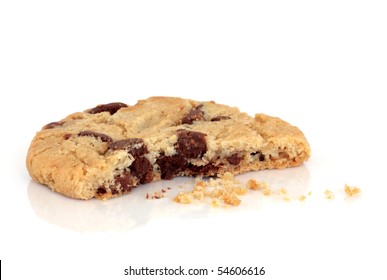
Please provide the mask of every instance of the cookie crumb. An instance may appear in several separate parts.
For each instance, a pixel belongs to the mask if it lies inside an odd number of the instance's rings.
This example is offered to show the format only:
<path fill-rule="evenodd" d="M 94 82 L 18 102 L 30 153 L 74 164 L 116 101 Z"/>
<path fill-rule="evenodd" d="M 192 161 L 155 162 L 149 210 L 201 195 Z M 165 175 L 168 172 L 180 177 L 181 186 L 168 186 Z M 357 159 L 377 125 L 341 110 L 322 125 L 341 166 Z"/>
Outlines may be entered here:
<path fill-rule="evenodd" d="M 211 204 L 212 206 L 217 208 L 221 206 L 221 204 L 219 200 L 220 199 L 212 199 Z"/>
<path fill-rule="evenodd" d="M 247 194 L 248 190 L 247 188 L 243 187 L 242 187 L 236 186 L 238 187 L 234 187 L 233 192 L 238 195 L 243 195 Z"/>
<path fill-rule="evenodd" d="M 161 191 L 157 191 L 150 194 L 148 193 L 146 193 L 146 199 L 159 199 L 164 198 L 167 191 L 166 189 L 161 189 Z"/>
<path fill-rule="evenodd" d="M 325 198 L 328 199 L 334 199 L 334 197 L 335 197 L 333 192 L 327 189 L 326 191 L 325 189 L 324 195 L 325 193 Z"/>
<path fill-rule="evenodd" d="M 347 196 L 350 197 L 357 195 L 361 192 L 360 188 L 354 186 L 350 186 L 346 184 L 344 189 Z"/>
<path fill-rule="evenodd" d="M 253 190 L 255 190 L 268 189 L 269 187 L 268 183 L 264 182 L 260 182 L 253 179 L 249 179 L 251 180 L 248 180 L 247 185 L 246 185 L 248 189 Z"/>
<path fill-rule="evenodd" d="M 282 195 L 286 195 L 288 193 L 286 189 L 282 188 L 279 189 L 279 194 Z"/>
<path fill-rule="evenodd" d="M 272 190 L 268 188 L 263 190 L 263 195 L 268 196 L 270 196 L 272 194 Z"/>
<path fill-rule="evenodd" d="M 266 182 L 262 182 L 254 180 L 255 179 L 250 179 L 247 183 L 246 185 L 249 190 L 255 190 L 253 191 L 262 190 L 263 195 L 268 196 L 272 194 L 272 190 L 270 189 L 270 185 Z"/>
<path fill-rule="evenodd" d="M 305 201 L 306 200 L 306 196 L 304 195 L 302 195 L 298 197 L 298 200 L 301 201 Z"/>
<path fill-rule="evenodd" d="M 243 195 L 248 192 L 248 188 L 241 186 L 240 182 L 234 180 L 234 175 L 228 172 L 215 179 L 211 178 L 209 181 L 205 181 L 201 178 L 195 178 L 195 185 L 192 191 L 188 192 L 182 192 L 177 195 L 173 200 L 178 203 L 188 204 L 196 200 L 203 202 L 210 200 L 210 205 L 214 207 L 221 207 L 236 206 L 240 205 L 241 201 L 238 197 L 239 195 Z"/>
<path fill-rule="evenodd" d="M 284 196 L 283 199 L 284 201 L 289 202 L 291 200 L 289 196 Z"/>
<path fill-rule="evenodd" d="M 178 203 L 187 204 L 188 204 L 192 203 L 193 199 L 193 195 L 192 195 L 189 193 L 181 192 L 172 200 Z"/>
<path fill-rule="evenodd" d="M 232 194 L 228 194 L 222 197 L 221 198 L 221 199 L 225 204 L 233 206 L 240 206 L 238 205 L 242 202 L 241 201 L 236 195 Z"/>
<path fill-rule="evenodd" d="M 164 198 L 164 194 L 160 192 L 155 192 L 153 193 L 151 198 L 154 199 L 159 199 Z"/>

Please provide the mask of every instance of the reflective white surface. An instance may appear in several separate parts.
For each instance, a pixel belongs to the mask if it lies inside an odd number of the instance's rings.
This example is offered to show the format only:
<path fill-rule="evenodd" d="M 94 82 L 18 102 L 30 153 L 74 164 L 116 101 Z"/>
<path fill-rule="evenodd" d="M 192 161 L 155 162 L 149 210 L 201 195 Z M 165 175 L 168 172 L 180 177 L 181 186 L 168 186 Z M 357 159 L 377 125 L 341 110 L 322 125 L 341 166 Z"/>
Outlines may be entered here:
<path fill-rule="evenodd" d="M 0 256 L 4 279 L 127 279 L 122 271 L 129 266 L 204 268 L 216 270 L 218 266 L 265 266 L 267 273 L 262 279 L 383 279 L 387 247 L 385 221 L 387 190 L 386 175 L 386 108 L 384 98 L 387 91 L 386 8 L 383 2 L 326 1 L 320 5 L 298 1 L 278 3 L 197 1 L 191 4 L 173 1 L 106 4 L 101 2 L 69 1 L 63 4 L 40 1 L 0 1 L 0 59 L 1 137 Z M 182 178 L 154 183 L 137 188 L 129 195 L 107 201 L 80 201 L 66 198 L 31 180 L 25 167 L 25 157 L 32 137 L 44 124 L 58 120 L 71 113 L 93 107 L 97 104 L 118 101 L 134 104 L 138 100 L 153 95 L 170 95 L 202 100 L 211 100 L 235 106 L 252 115 L 257 112 L 278 116 L 301 128 L 311 144 L 312 157 L 305 165 L 296 168 L 248 173 L 235 178 L 244 183 L 250 178 L 269 182 L 274 189 L 286 188 L 292 198 L 312 192 L 303 203 L 296 199 L 286 202 L 279 196 L 264 196 L 256 191 L 243 196 L 240 207 L 215 208 L 201 202 L 182 206 L 171 201 L 175 194 L 192 186 L 193 178 Z M 343 192 L 345 184 L 361 187 L 362 194 L 348 199 Z M 146 200 L 145 194 L 171 187 L 163 200 Z M 335 193 L 335 199 L 327 200 L 323 194 L 327 188 Z M 226 279 L 212 274 L 205 279 Z"/>
<path fill-rule="evenodd" d="M 157 182 L 134 189 L 130 195 L 106 201 L 91 200 L 86 202 L 67 198 L 61 195 L 54 193 L 31 180 L 28 186 L 28 197 L 31 207 L 35 211 L 36 216 L 52 224 L 79 232 L 117 231 L 122 232 L 129 231 L 148 224 L 154 220 L 169 218 L 187 219 L 193 217 L 202 218 L 224 212 L 236 212 L 240 209 L 216 209 L 207 202 L 194 201 L 193 205 L 180 205 L 171 201 L 179 192 L 193 190 L 194 180 L 190 178 L 177 178 L 173 180 Z M 281 170 L 254 172 L 236 177 L 244 186 L 248 178 L 255 178 L 269 183 L 274 192 L 284 185 L 289 191 L 289 195 L 296 199 L 303 194 L 307 195 L 309 186 L 309 172 L 306 166 L 296 168 Z M 243 211 L 256 210 L 262 207 L 266 200 L 272 200 L 263 196 L 261 192 L 255 192 L 251 191 L 248 195 L 240 197 L 243 201 L 239 208 Z M 161 192 L 162 189 L 166 190 L 165 197 L 161 199 L 146 199 L 146 193 Z M 276 199 L 284 198 L 280 196 Z"/>

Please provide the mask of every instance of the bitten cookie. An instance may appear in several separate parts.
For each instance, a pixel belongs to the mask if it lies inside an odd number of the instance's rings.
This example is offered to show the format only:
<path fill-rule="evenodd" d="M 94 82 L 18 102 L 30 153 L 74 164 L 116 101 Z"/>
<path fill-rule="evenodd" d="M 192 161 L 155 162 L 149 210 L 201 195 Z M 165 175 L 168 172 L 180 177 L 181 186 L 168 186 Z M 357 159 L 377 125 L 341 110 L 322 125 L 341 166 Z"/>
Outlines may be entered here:
<path fill-rule="evenodd" d="M 202 102 L 186 99 L 167 97 L 152 97 L 145 100 L 140 100 L 135 106 L 129 106 L 123 103 L 113 103 L 101 105 L 86 111 L 72 114 L 60 121 L 47 124 L 37 133 L 30 146 L 26 161 L 28 170 L 32 178 L 39 183 L 49 186 L 52 190 L 73 198 L 82 199 L 107 199 L 128 193 L 133 187 L 161 179 L 169 180 L 177 176 L 213 176 L 229 172 L 236 174 L 254 170 L 281 168 L 301 165 L 310 155 L 310 147 L 302 132 L 297 128 L 280 119 L 257 113 L 254 118 L 234 108 L 212 102 Z"/>

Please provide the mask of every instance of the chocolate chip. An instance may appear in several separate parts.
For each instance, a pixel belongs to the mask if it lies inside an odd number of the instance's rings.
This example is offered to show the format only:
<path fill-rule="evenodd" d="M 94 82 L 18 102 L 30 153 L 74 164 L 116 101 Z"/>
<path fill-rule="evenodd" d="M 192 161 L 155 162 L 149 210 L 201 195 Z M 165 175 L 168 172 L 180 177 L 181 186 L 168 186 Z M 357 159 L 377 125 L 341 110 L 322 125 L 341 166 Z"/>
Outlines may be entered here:
<path fill-rule="evenodd" d="M 188 163 L 186 159 L 182 156 L 181 155 L 165 156 L 164 155 L 157 159 L 157 164 L 160 166 L 161 176 L 162 179 L 169 180 L 173 178 L 173 177 L 186 169 Z"/>
<path fill-rule="evenodd" d="M 113 141 L 112 138 L 105 134 L 91 131 L 82 131 L 78 133 L 79 138 L 80 137 L 87 136 L 92 136 L 96 138 L 101 140 L 103 142 L 111 142 Z"/>
<path fill-rule="evenodd" d="M 143 157 L 137 157 L 134 161 L 129 168 L 133 174 L 134 175 L 138 178 L 140 179 L 140 183 L 148 183 L 152 181 L 153 179 L 153 168 L 150 162 L 147 158 Z"/>
<path fill-rule="evenodd" d="M 238 164 L 242 161 L 243 157 L 242 157 L 235 153 L 236 154 L 230 155 L 232 156 L 227 157 L 227 161 L 231 164 L 237 166 L 235 165 L 240 165 Z"/>
<path fill-rule="evenodd" d="M 45 125 L 42 129 L 52 129 L 59 126 L 64 126 L 62 125 L 66 122 L 63 121 L 59 121 L 61 122 L 52 122 Z"/>
<path fill-rule="evenodd" d="M 212 164 L 208 164 L 203 166 L 198 166 L 190 164 L 188 167 L 189 170 L 193 173 L 192 175 L 212 176 L 216 175 L 219 169 L 219 166 L 216 166 Z"/>
<path fill-rule="evenodd" d="M 116 176 L 115 179 L 114 183 L 116 187 L 117 186 L 120 185 L 121 192 L 129 192 L 133 187 L 134 183 L 134 179 L 132 175 L 128 172 L 126 170 L 123 174 L 119 175 Z"/>
<path fill-rule="evenodd" d="M 250 154 L 253 156 L 258 156 L 259 161 L 263 161 L 265 160 L 265 156 L 266 155 L 262 154 L 262 152 L 258 151 Z"/>
<path fill-rule="evenodd" d="M 140 179 L 140 183 L 145 184 L 145 183 L 149 183 L 153 181 L 153 170 L 149 172 L 148 172 Z"/>
<path fill-rule="evenodd" d="M 207 150 L 206 140 L 205 136 L 207 135 L 205 134 L 200 132 L 184 130 L 179 130 L 178 132 L 177 149 L 178 153 L 188 158 L 198 158 L 205 154 Z"/>
<path fill-rule="evenodd" d="M 212 117 L 211 122 L 214 122 L 223 120 L 232 119 L 228 116 L 218 116 L 213 118 Z"/>
<path fill-rule="evenodd" d="M 114 102 L 116 103 L 111 103 L 99 105 L 94 108 L 88 110 L 87 112 L 91 114 L 95 114 L 108 111 L 112 116 L 114 114 L 120 109 L 127 106 L 126 104 L 118 102 Z"/>
<path fill-rule="evenodd" d="M 182 120 L 182 124 L 192 124 L 194 120 L 195 121 L 204 120 L 204 113 L 201 109 L 203 106 L 204 105 L 200 105 L 190 111 Z"/>
<path fill-rule="evenodd" d="M 68 133 L 67 133 L 63 135 L 64 140 L 69 140 L 67 139 L 71 138 L 72 134 Z"/>
<path fill-rule="evenodd" d="M 141 156 L 149 152 L 148 151 L 148 150 L 144 143 L 143 139 L 137 138 L 131 138 L 122 140 L 112 142 L 108 144 L 108 149 L 115 150 L 126 150 L 135 157 Z"/>
<path fill-rule="evenodd" d="M 98 195 L 105 194 L 106 194 L 107 190 L 103 187 L 99 187 L 96 192 Z"/>
<path fill-rule="evenodd" d="M 110 186 L 111 194 L 113 195 L 118 194 L 118 190 L 117 190 L 116 186 Z"/>

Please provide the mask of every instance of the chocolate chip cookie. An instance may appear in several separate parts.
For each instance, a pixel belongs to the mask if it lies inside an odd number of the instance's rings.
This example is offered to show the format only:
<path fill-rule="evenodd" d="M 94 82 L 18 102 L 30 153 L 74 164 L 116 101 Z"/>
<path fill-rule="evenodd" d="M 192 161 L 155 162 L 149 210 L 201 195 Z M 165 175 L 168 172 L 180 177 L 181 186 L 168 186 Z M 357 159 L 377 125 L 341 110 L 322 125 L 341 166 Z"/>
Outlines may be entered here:
<path fill-rule="evenodd" d="M 257 114 L 253 117 L 241 112 L 236 108 L 218 104 L 214 102 L 202 102 L 186 99 L 167 97 L 151 97 L 132 106 L 122 103 L 108 103 L 85 111 L 72 114 L 62 120 L 47 124 L 37 133 L 30 146 L 26 160 L 29 173 L 34 180 L 49 187 L 53 190 L 73 198 L 82 199 L 106 199 L 123 195 L 138 185 L 162 179 L 169 180 L 177 176 L 215 176 L 229 172 L 236 174 L 254 170 L 281 168 L 301 165 L 310 155 L 310 147 L 302 132 L 297 128 L 280 119 L 262 114 Z"/>

